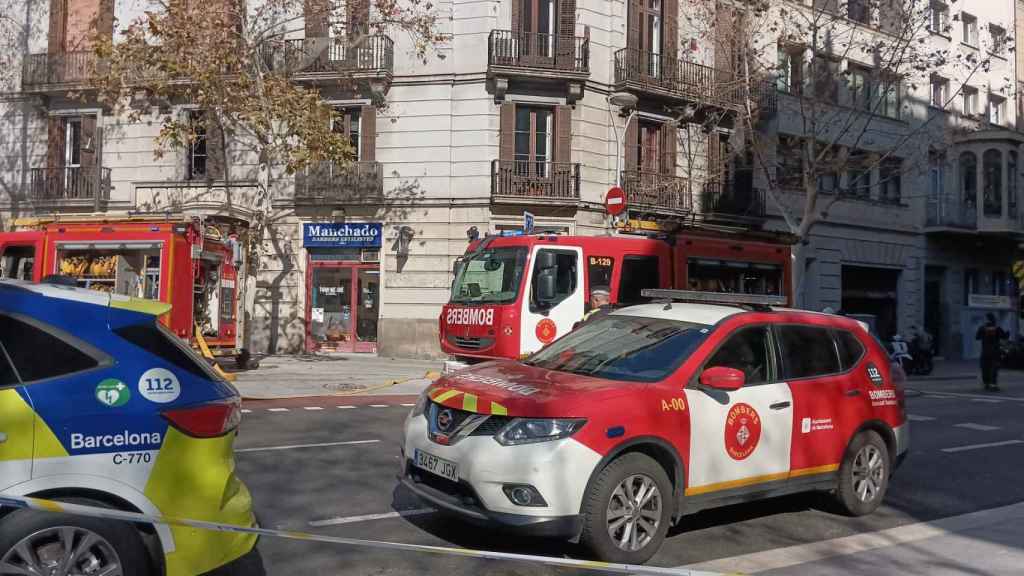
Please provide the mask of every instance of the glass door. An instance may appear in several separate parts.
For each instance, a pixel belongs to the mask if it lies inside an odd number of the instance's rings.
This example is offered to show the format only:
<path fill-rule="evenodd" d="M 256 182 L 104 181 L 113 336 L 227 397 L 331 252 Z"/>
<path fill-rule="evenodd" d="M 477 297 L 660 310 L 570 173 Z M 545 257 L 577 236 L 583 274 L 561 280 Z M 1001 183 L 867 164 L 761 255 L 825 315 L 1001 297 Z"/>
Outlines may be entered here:
<path fill-rule="evenodd" d="M 308 352 L 376 352 L 379 308 L 380 304 L 380 273 L 377 265 L 334 261 L 312 261 L 307 278 L 307 341 L 306 348 Z"/>

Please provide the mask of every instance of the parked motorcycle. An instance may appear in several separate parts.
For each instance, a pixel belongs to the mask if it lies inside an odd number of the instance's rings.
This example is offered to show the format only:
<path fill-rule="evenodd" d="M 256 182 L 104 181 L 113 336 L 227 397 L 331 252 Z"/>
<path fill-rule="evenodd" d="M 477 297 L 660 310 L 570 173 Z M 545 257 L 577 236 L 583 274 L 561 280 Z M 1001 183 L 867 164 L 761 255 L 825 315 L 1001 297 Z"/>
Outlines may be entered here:
<path fill-rule="evenodd" d="M 890 359 L 892 363 L 900 367 L 905 373 L 910 374 L 909 368 L 913 362 L 913 357 L 909 352 L 909 348 L 907 343 L 900 334 L 895 334 L 890 343 Z"/>
<path fill-rule="evenodd" d="M 916 347 L 909 362 L 906 363 L 904 367 L 907 373 L 911 375 L 929 375 L 932 371 L 934 367 L 933 359 L 934 357 L 934 348 L 925 348 Z"/>

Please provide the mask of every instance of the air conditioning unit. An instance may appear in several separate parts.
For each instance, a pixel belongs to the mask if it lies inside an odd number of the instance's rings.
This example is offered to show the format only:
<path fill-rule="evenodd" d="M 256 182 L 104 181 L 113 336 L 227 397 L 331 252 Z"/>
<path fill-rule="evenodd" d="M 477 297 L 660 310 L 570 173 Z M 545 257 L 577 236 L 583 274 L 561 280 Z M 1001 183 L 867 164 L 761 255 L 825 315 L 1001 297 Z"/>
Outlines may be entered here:
<path fill-rule="evenodd" d="M 361 261 L 365 263 L 368 262 L 374 263 L 380 261 L 380 250 L 362 250 L 361 255 Z"/>

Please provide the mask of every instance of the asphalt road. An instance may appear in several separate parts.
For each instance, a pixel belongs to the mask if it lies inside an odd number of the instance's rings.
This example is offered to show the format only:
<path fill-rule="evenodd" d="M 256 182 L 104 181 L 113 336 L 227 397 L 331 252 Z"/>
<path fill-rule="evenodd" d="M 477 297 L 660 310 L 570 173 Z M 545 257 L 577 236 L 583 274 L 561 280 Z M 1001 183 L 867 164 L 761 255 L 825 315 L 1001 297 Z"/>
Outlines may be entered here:
<path fill-rule="evenodd" d="M 331 535 L 421 544 L 448 545 L 534 554 L 578 557 L 581 551 L 569 544 L 513 537 L 476 528 L 424 510 L 425 505 L 396 485 L 395 476 L 399 466 L 399 437 L 409 398 L 367 400 L 360 406 L 338 409 L 340 402 L 323 399 L 283 404 L 248 404 L 237 444 L 238 471 L 253 493 L 261 522 L 268 527 L 315 531 Z M 854 519 L 831 513 L 823 496 L 799 495 L 698 513 L 673 530 L 651 564 L 659 566 L 684 566 L 924 522 L 1024 502 L 1024 394 L 992 396 L 977 393 L 958 396 L 917 395 L 907 401 L 912 420 L 912 446 L 907 462 L 895 473 L 885 505 L 873 515 Z M 583 574 L 587 572 L 530 565 L 403 552 L 388 552 L 295 541 L 264 539 L 259 543 L 268 575 L 399 575 L 444 574 L 448 576 L 489 574 L 498 576 Z M 1024 543 L 1024 534 L 1015 539 L 1004 534 L 989 544 L 1005 548 L 1008 542 Z M 975 543 L 985 535 L 971 534 Z"/>

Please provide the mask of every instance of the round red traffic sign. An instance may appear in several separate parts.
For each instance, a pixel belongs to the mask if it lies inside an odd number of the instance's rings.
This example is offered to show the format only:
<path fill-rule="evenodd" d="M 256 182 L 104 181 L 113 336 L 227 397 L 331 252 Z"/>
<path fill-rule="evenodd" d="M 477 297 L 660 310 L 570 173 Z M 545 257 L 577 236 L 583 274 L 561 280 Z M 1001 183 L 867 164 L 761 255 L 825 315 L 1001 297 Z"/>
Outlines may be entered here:
<path fill-rule="evenodd" d="M 606 194 L 605 205 L 607 213 L 613 216 L 619 215 L 626 210 L 627 206 L 626 195 L 624 191 L 621 187 L 616 186 L 611 188 Z"/>

